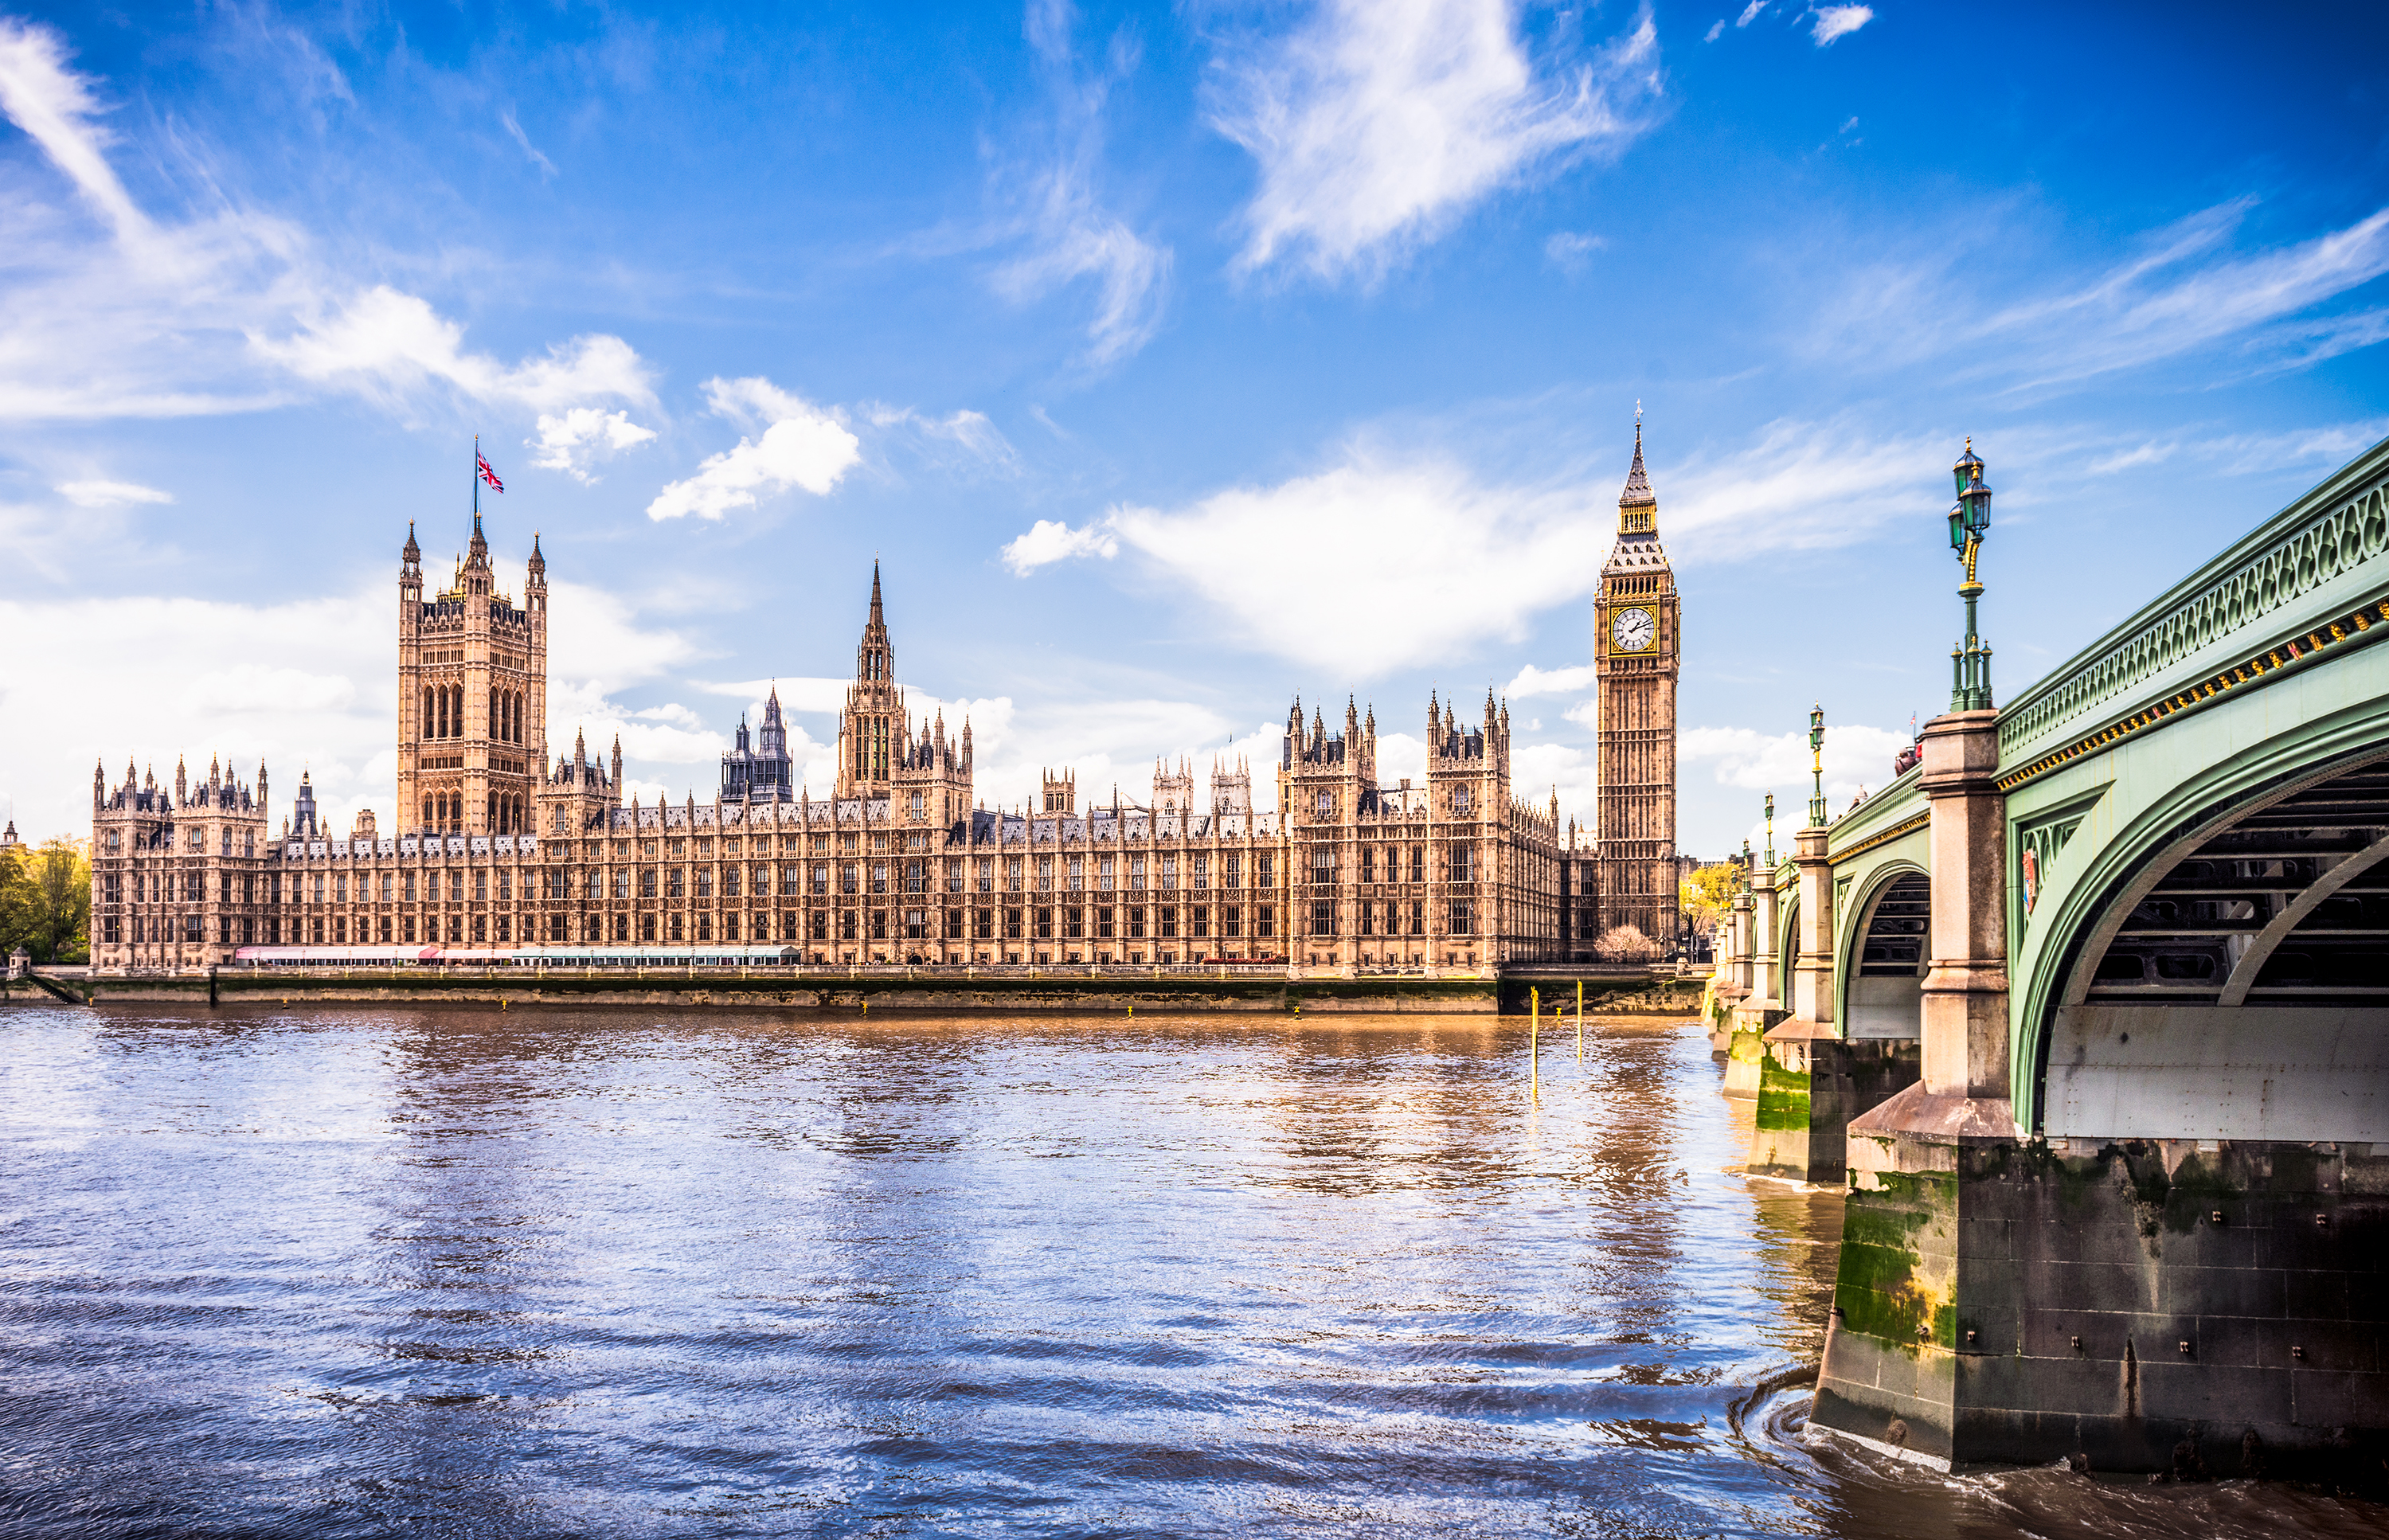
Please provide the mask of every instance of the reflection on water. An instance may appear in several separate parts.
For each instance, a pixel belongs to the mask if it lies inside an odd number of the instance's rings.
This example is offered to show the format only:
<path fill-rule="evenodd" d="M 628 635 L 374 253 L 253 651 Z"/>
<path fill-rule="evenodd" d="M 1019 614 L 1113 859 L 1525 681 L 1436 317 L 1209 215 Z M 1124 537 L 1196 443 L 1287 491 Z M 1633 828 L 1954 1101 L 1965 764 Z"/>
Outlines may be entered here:
<path fill-rule="evenodd" d="M 33 1535 L 1029 1534 L 2239 1534 L 2378 1533 L 2382 1510 L 2274 1485 L 2143 1488 L 2036 1470 L 1948 1482 L 1807 1440 L 1797 1370 L 1817 1355 L 1840 1219 L 1838 1196 L 1741 1177 L 1749 1105 L 1722 1100 L 1703 1037 L 1680 1022 L 1601 1022 L 1578 1059 L 1572 1035 L 1544 1040 L 1540 1103 L 1527 1098 L 1524 1022 L 1418 1017 L 1290 1021 L 1118 1016 L 842 1021 L 716 1014 L 16 1010 L 0 1029 L 0 1530 Z"/>

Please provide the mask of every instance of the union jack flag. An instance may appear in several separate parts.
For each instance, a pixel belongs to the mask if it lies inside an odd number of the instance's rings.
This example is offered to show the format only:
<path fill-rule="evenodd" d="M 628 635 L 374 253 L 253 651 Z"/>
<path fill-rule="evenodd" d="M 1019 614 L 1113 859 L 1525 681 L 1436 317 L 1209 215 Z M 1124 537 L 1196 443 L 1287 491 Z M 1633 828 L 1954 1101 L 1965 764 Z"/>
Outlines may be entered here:
<path fill-rule="evenodd" d="M 505 490 L 504 485 L 498 475 L 485 459 L 476 452 L 478 475 L 492 489 L 502 493 Z"/>

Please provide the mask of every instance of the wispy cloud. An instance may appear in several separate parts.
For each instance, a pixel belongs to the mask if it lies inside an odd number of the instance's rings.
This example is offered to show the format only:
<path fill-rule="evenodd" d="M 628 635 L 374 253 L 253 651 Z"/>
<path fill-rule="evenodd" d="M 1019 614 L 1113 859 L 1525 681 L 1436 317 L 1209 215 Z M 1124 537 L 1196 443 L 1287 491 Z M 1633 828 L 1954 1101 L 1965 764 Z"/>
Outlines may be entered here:
<path fill-rule="evenodd" d="M 979 465 L 1006 474 L 1017 473 L 1021 464 L 1010 441 L 986 414 L 965 407 L 940 417 L 911 408 L 874 401 L 862 403 L 857 410 L 863 421 L 875 429 L 901 428 L 909 431 L 921 443 L 951 445 Z"/>
<path fill-rule="evenodd" d="M 1580 64 L 1554 71 L 1529 57 L 1506 0 L 1329 0 L 1288 36 L 1242 40 L 1223 47 L 1214 71 L 1211 120 L 1217 129 L 1250 152 L 1259 166 L 1259 186 L 1241 217 L 1246 237 L 1233 267 L 1246 274 L 1287 264 L 1324 278 L 1376 278 L 1409 249 L 1435 238 L 1481 199 L 1584 156 L 1617 150 L 1642 131 L 1635 110 L 1658 90 L 1656 32 L 1647 12 L 1629 31 Z"/>
<path fill-rule="evenodd" d="M 529 159 L 541 172 L 543 180 L 551 179 L 558 173 L 552 160 L 532 143 L 520 126 L 513 108 L 508 108 L 501 114 L 501 121 L 505 130 Z"/>
<path fill-rule="evenodd" d="M 1032 170 L 1006 166 L 998 174 L 1003 198 L 1019 210 L 1000 238 L 1018 248 L 991 275 L 998 293 L 1016 302 L 1029 302 L 1086 280 L 1096 297 L 1086 328 L 1088 362 L 1101 367 L 1141 350 L 1157 331 L 1165 315 L 1173 255 L 1169 248 L 1140 235 L 1106 206 L 1099 192 L 1105 103 L 1112 83 L 1133 68 L 1136 54 L 1124 38 L 1116 42 L 1101 71 L 1082 70 L 1070 40 L 1074 16 L 1066 0 L 1030 0 L 1026 32 L 1044 72 L 1054 115 L 1050 146 Z"/>
<path fill-rule="evenodd" d="M 1544 247 L 1546 258 L 1552 265 L 1573 275 L 1580 274 L 1589 266 L 1591 254 L 1607 247 L 1606 238 L 1589 233 L 1562 231 L 1554 233 L 1547 238 Z"/>
<path fill-rule="evenodd" d="M 2007 307 L 1985 319 L 1980 329 L 1986 337 L 2037 339 L 2047 345 L 2031 354 L 2040 361 L 2027 386 L 2068 382 L 2164 359 L 2226 338 L 2262 330 L 2389 273 L 2389 208 L 2344 229 L 2292 245 L 2241 257 L 2218 254 L 2250 205 L 2243 202 L 2204 211 L 2175 226 L 2145 255 L 2119 265 L 2079 288 Z M 2367 339 L 2360 330 L 2350 343 Z"/>
<path fill-rule="evenodd" d="M 2091 477 L 2106 476 L 2183 459 L 2210 466 L 2225 475 L 2258 474 L 2304 467 L 2336 467 L 2389 437 L 2389 417 L 2376 417 L 2280 433 L 2261 434 L 2235 433 L 2219 427 L 2125 444 L 2089 463 L 2084 473 Z"/>
<path fill-rule="evenodd" d="M 760 499 L 795 487 L 825 497 L 861 459 L 860 441 L 834 410 L 819 408 L 758 376 L 736 379 L 711 378 L 705 387 L 711 410 L 749 428 L 734 448 L 708 457 L 692 477 L 667 484 L 648 506 L 647 515 L 656 521 L 691 515 L 718 521 L 734 509 L 755 507 Z"/>
<path fill-rule="evenodd" d="M 325 390 L 351 392 L 388 408 L 403 408 L 433 389 L 538 414 L 606 401 L 632 406 L 653 403 L 645 364 L 619 337 L 585 335 L 512 364 L 466 348 L 462 329 L 416 295 L 349 278 L 326 262 L 300 227 L 203 188 L 212 210 L 176 223 L 152 217 L 137 204 L 109 164 L 110 135 L 96 82 L 70 70 L 65 38 L 45 26 L 0 18 L 0 111 L 38 146 L 101 227 L 65 208 L 24 201 L 0 216 L 11 262 L 0 326 L 0 420 L 183 416 L 254 410 Z"/>
<path fill-rule="evenodd" d="M 1983 296 L 1950 248 L 1975 254 L 1961 239 L 1928 255 L 1889 258 L 1852 271 L 1839 299 L 1816 316 L 1820 350 L 1895 366 L 1955 356 L 1951 378 L 2002 381 L 2012 394 L 2045 391 L 2206 350 L 2230 350 L 2250 372 L 2298 367 L 2389 337 L 2389 309 L 2336 314 L 2328 308 L 2389 271 L 2389 207 L 2335 231 L 2269 248 L 2235 252 L 2229 244 L 2254 205 L 2245 198 L 2205 210 L 2149 235 L 2136 253 L 2100 271 L 1999 302 Z M 2040 279 L 2047 264 L 2035 263 L 2030 276 Z"/>

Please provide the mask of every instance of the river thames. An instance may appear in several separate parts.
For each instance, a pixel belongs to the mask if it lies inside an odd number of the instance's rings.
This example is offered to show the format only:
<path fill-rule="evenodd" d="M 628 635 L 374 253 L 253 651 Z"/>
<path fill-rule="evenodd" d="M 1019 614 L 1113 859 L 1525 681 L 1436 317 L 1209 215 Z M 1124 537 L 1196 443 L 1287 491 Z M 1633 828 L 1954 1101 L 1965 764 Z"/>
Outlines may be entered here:
<path fill-rule="evenodd" d="M 208 1012 L 17 1008 L 0 1019 L 0 1531 L 14 1535 L 1506 1534 L 1964 1536 L 2381 1534 L 2389 1509 L 2278 1483 L 2150 1485 L 2039 1469 L 1951 1480 L 1809 1438 L 1803 1420 L 1833 1275 L 1840 1198 L 1740 1176 L 1748 1125 L 1691 1023 L 1618 1021 L 1542 1034 L 1540 1102 L 1530 1099 L 1525 1020 L 1474 1017 L 817 1017 L 340 1008 Z"/>

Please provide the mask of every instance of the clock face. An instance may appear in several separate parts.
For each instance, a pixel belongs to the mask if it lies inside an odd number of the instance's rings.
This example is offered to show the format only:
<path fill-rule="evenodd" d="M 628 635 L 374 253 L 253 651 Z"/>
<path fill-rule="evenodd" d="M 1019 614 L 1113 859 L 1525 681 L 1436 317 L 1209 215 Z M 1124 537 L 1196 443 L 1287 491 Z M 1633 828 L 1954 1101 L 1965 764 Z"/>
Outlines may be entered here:
<path fill-rule="evenodd" d="M 1655 637 L 1655 624 L 1653 611 L 1642 607 L 1629 607 L 1615 611 L 1612 619 L 1613 651 L 1620 653 L 1638 653 L 1650 649 Z"/>

